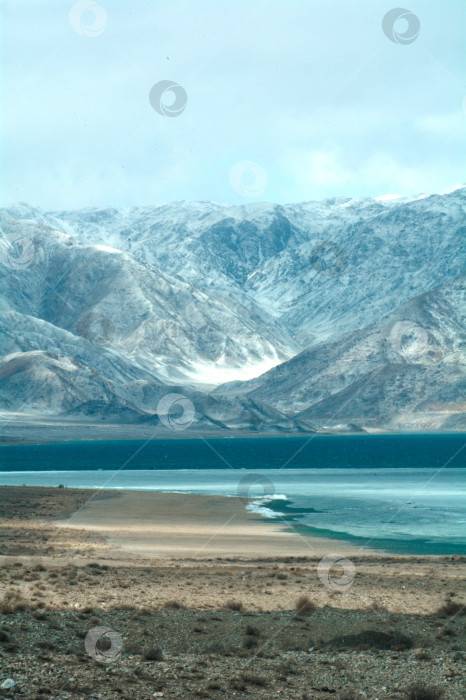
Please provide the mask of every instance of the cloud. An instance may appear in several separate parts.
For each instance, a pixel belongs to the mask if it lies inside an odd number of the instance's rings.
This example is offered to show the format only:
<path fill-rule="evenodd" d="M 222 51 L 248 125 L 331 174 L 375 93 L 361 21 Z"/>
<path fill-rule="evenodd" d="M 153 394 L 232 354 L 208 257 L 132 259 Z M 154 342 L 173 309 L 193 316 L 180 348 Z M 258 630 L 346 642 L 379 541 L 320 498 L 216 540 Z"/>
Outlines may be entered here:
<path fill-rule="evenodd" d="M 6 79 L 4 83 L 4 204 L 22 200 L 48 209 L 103 204 L 130 206 L 185 199 L 199 199 L 238 203 L 246 201 L 230 184 L 229 173 L 236 162 L 253 161 L 266 170 L 269 182 L 262 198 L 279 202 L 339 195 L 366 196 L 395 192 L 440 191 L 462 180 L 462 165 L 465 156 L 461 50 L 461 2 L 419 7 L 420 36 L 407 47 L 389 41 L 380 27 L 385 9 L 377 2 L 329 3 L 325 0 L 265 3 L 261 0 L 240 0 L 230 4 L 199 0 L 194 13 L 192 2 L 159 0 L 156 4 L 101 0 L 107 16 L 104 29 L 92 38 L 74 30 L 67 17 L 71 5 L 55 0 L 13 2 L 4 1 Z M 169 79 L 181 85 L 187 94 L 187 107 L 177 118 L 167 118 L 152 109 L 148 95 L 154 83 Z"/>

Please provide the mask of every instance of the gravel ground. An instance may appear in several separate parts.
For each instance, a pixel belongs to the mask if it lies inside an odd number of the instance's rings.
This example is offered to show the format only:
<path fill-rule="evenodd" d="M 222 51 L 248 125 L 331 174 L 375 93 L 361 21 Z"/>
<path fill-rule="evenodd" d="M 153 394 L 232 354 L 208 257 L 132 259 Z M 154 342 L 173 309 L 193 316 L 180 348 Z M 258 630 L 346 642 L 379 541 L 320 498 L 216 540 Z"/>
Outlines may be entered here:
<path fill-rule="evenodd" d="M 60 700 L 80 698 L 143 700 L 147 699 L 232 698 L 370 700 L 459 700 L 466 697 L 466 557 L 397 557 L 368 552 L 352 557 L 356 574 L 350 586 L 336 590 L 318 580 L 319 557 L 213 557 L 202 559 L 128 557 L 97 532 L 55 526 L 57 519 L 80 508 L 94 492 L 20 487 L 2 488 L 3 499 L 0 583 L 4 598 L 0 601 L 0 697 Z"/>
<path fill-rule="evenodd" d="M 231 593 L 222 605 L 215 604 L 215 577 L 209 577 L 212 604 L 203 603 L 199 608 L 186 607 L 179 587 L 174 601 L 157 597 L 165 574 L 192 581 L 192 572 L 176 567 L 139 569 L 92 564 L 85 566 L 28 566 L 12 561 L 2 571 L 2 584 L 7 588 L 2 604 L 1 643 L 2 679 L 13 678 L 20 691 L 1 690 L 3 697 L 15 696 L 40 700 L 74 698 L 237 698 L 349 698 L 434 700 L 439 697 L 455 700 L 466 697 L 466 620 L 463 608 L 450 600 L 450 609 L 427 615 L 388 611 L 382 607 L 363 610 L 314 605 L 312 600 L 304 601 L 304 610 L 251 610 L 240 582 L 245 570 L 225 563 Z M 83 643 L 91 630 L 103 625 L 121 636 L 122 650 L 105 636 L 92 647 L 90 656 Z M 274 562 L 260 564 L 260 575 L 269 575 L 275 583 L 288 583 L 291 566 Z M 140 604 L 138 589 L 132 589 L 129 580 L 146 577 L 154 583 L 152 604 Z M 435 695 L 409 695 L 411 686 L 422 681 Z M 119 603 L 108 605 L 107 594 L 114 586 L 118 589 Z M 102 602 L 86 605 L 87 592 L 98 591 Z M 67 610 L 57 604 L 57 589 L 68 596 Z M 95 660 L 99 652 L 110 655 L 111 664 Z M 196 570 L 200 576 L 203 567 L 196 562 Z"/>

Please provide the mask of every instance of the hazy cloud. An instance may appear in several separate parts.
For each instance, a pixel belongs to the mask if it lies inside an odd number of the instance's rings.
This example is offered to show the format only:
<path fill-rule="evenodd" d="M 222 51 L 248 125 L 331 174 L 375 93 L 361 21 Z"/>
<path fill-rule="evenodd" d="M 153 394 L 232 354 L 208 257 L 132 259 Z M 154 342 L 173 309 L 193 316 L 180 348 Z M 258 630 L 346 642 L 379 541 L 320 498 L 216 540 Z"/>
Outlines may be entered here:
<path fill-rule="evenodd" d="M 46 208 L 110 205 L 128 206 L 184 199 L 198 199 L 237 203 L 248 199 L 231 186 L 230 173 L 237 162 L 252 161 L 267 171 L 267 186 L 260 199 L 279 202 L 316 199 L 328 196 L 442 191 L 463 180 L 465 152 L 461 44 L 464 27 L 463 0 L 410 4 L 409 9 L 419 17 L 420 33 L 408 46 L 389 40 L 382 30 L 382 20 L 391 6 L 381 2 L 271 1 L 200 2 L 103 0 L 99 3 L 51 1 L 4 0 L 4 129 L 3 166 L 6 177 L 2 202 L 24 201 Z M 173 81 L 186 91 L 187 103 L 176 117 L 154 109 L 148 98 L 152 87 L 161 81 Z"/>

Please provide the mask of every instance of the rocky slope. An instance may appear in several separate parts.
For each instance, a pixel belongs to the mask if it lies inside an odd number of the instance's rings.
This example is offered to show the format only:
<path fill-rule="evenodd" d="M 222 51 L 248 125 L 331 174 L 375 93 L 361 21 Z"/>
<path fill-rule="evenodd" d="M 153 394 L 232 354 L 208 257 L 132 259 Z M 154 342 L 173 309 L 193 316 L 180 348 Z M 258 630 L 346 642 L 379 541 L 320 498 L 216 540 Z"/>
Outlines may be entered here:
<path fill-rule="evenodd" d="M 239 396 L 257 400 L 294 414 L 297 425 L 305 427 L 309 420 L 330 426 L 355 423 L 369 427 L 436 427 L 460 425 L 466 405 L 466 280 L 464 273 L 447 285 L 420 295 L 376 323 L 315 346 L 257 378 L 247 382 L 234 382 L 217 388 L 213 393 L 217 398 Z"/>

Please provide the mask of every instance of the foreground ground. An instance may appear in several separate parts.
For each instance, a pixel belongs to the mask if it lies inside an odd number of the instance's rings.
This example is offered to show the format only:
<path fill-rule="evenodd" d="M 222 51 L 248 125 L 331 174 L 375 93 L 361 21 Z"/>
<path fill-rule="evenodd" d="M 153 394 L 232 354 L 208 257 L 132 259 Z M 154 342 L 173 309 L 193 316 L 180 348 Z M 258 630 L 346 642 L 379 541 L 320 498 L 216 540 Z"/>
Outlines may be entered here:
<path fill-rule="evenodd" d="M 204 502 L 204 517 L 217 528 L 218 507 L 233 508 L 234 499 L 185 501 L 186 524 L 182 527 L 182 496 L 163 495 L 165 506 L 175 512 L 180 549 L 170 539 L 171 554 L 153 556 L 136 555 L 131 549 L 142 531 L 140 512 L 127 512 L 132 500 L 114 499 L 113 495 L 57 489 L 1 488 L 3 525 L 1 585 L 3 592 L 0 638 L 1 681 L 11 677 L 18 685 L 18 691 L 0 690 L 4 697 L 44 698 L 138 698 L 254 698 L 339 699 L 458 700 L 466 696 L 465 557 L 391 557 L 371 552 L 344 553 L 355 565 L 355 579 L 344 589 L 338 587 L 338 571 L 332 580 L 337 584 L 324 585 L 317 574 L 322 542 L 315 544 L 317 554 L 288 555 L 289 538 L 277 535 L 274 546 L 283 550 L 273 557 L 263 556 L 274 536 L 270 526 L 252 519 L 248 536 L 247 522 L 238 515 L 238 527 L 223 541 L 236 551 L 235 537 L 249 546 L 247 555 L 214 556 L 219 546 L 204 536 L 204 548 L 189 558 L 184 550 L 194 545 L 184 532 L 194 527 L 198 536 L 203 533 L 198 504 Z M 106 625 L 117 634 L 112 647 L 104 636 L 90 655 L 83 644 L 91 629 Z M 155 537 L 160 510 L 151 520 L 146 509 L 142 508 L 147 529 L 142 550 L 148 553 L 149 531 Z M 127 523 L 118 537 L 114 521 L 103 515 L 108 507 Z M 107 654 L 111 664 L 97 661 L 99 654 Z M 162 528 L 159 539 L 168 539 Z"/>

